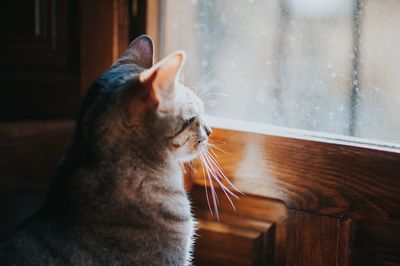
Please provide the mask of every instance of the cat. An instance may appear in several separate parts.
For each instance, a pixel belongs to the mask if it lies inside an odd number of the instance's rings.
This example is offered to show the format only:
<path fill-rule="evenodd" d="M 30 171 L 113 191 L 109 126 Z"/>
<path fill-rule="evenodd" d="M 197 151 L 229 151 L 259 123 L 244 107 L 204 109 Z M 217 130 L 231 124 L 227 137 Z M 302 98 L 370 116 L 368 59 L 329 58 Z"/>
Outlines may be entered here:
<path fill-rule="evenodd" d="M 57 174 L 50 189 L 45 205 L 4 241 L 0 247 L 0 265 L 190 265 L 192 248 L 194 240 L 195 222 L 192 216 L 190 203 L 183 186 L 183 175 L 180 163 L 190 161 L 197 156 L 202 145 L 208 141 L 211 130 L 202 119 L 204 104 L 197 95 L 178 81 L 185 59 L 185 53 L 181 51 L 174 52 L 153 66 L 153 42 L 148 36 L 141 36 L 133 41 L 109 70 L 96 80 L 83 99 L 78 116 L 73 144 L 60 163 Z"/>

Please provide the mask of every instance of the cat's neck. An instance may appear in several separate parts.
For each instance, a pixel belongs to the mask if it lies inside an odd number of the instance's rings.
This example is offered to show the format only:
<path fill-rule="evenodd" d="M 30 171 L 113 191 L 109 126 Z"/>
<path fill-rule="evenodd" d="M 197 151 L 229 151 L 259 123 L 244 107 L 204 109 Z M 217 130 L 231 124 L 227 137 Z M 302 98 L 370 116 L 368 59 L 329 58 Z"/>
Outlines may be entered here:
<path fill-rule="evenodd" d="M 154 159 L 150 162 L 145 153 L 139 152 L 135 154 L 122 152 L 118 151 L 118 157 L 111 155 L 108 159 L 101 162 L 90 168 L 83 167 L 76 170 L 72 176 L 68 178 L 68 190 L 67 195 L 69 208 L 78 211 L 79 215 L 91 217 L 95 211 L 98 217 L 104 214 L 104 219 L 108 219 L 113 216 L 127 217 L 126 213 L 127 209 L 131 208 L 131 214 L 143 212 L 142 207 L 146 206 L 150 214 L 153 207 L 160 204 L 164 201 L 163 194 L 167 197 L 172 198 L 175 196 L 179 198 L 186 197 L 183 184 L 183 177 L 182 170 L 178 162 L 170 154 L 164 154 L 156 160 Z M 139 203 L 144 206 L 135 206 Z"/>

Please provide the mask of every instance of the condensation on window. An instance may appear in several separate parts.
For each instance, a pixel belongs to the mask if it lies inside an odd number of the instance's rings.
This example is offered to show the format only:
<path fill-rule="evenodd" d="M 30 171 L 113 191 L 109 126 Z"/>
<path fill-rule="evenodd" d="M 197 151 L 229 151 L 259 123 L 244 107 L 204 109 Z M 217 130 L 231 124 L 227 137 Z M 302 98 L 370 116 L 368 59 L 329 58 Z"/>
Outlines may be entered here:
<path fill-rule="evenodd" d="M 200 93 L 205 101 L 208 114 L 216 116 L 270 124 L 279 126 L 332 133 L 400 143 L 400 35 L 397 30 L 400 23 L 400 1 L 394 0 L 251 0 L 245 1 L 217 0 L 162 0 L 160 4 L 160 55 L 164 56 L 177 49 L 183 49 L 187 52 L 188 58 L 184 74 L 186 83 L 195 88 L 199 87 Z"/>

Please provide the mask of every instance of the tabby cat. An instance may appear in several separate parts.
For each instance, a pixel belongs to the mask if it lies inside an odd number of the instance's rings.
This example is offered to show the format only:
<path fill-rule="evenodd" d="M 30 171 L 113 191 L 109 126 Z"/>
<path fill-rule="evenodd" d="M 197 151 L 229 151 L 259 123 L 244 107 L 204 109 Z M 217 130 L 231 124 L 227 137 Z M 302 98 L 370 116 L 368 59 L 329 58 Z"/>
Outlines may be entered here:
<path fill-rule="evenodd" d="M 191 214 L 190 204 L 184 189 L 180 163 L 194 159 L 212 131 L 202 121 L 203 104 L 196 94 L 178 81 L 185 58 L 184 51 L 176 51 L 153 66 L 153 44 L 149 37 L 141 36 L 131 43 L 120 59 L 94 83 L 83 100 L 77 122 L 73 144 L 62 160 L 52 185 L 45 205 L 2 243 L 0 247 L 0 264 L 7 265 L 190 265 L 194 230 L 194 221 Z"/>

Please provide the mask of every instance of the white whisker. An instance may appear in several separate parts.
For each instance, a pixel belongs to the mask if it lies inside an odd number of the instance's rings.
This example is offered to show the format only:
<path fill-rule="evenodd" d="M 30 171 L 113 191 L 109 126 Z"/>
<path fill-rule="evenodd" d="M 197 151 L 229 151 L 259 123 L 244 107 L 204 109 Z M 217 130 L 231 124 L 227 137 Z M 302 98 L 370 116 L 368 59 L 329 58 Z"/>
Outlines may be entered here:
<path fill-rule="evenodd" d="M 210 71 L 204 75 L 203 76 L 199 81 L 194 88 L 194 92 L 199 95 L 199 96 L 201 99 L 200 94 L 201 94 L 200 91 L 201 87 L 203 84 L 211 75 L 212 74 L 217 70 L 215 69 L 214 69 Z"/>
<path fill-rule="evenodd" d="M 208 152 L 209 151 L 211 151 L 213 155 L 217 158 L 218 158 L 218 155 L 214 152 L 213 147 L 209 146 Z"/>
<path fill-rule="evenodd" d="M 212 174 L 210 174 L 208 162 L 205 159 L 205 151 L 207 150 L 202 150 L 204 151 L 200 153 L 200 157 L 203 163 L 203 171 L 205 168 L 206 175 L 209 180 L 211 194 L 212 196 L 214 211 L 215 215 L 217 218 L 219 220 L 218 204 L 219 206 L 218 198 L 215 191 L 214 186 L 212 182 Z M 210 210 L 212 213 L 212 210 L 210 206 Z"/>
<path fill-rule="evenodd" d="M 228 193 L 230 194 L 237 199 L 238 199 L 237 195 L 236 195 L 227 188 L 218 178 L 219 178 L 215 172 L 213 173 L 214 181 L 215 179 L 220 186 L 223 192 L 229 201 L 235 211 L 236 209 L 231 199 L 228 194 Z"/>
<path fill-rule="evenodd" d="M 208 207 L 211 213 L 212 217 L 214 217 L 214 214 L 213 214 L 209 199 L 207 187 L 207 182 L 206 175 L 204 169 L 205 165 L 204 167 L 204 163 L 202 166 L 203 176 L 205 184 L 204 187 L 205 187 L 205 191 L 207 202 Z"/>
<path fill-rule="evenodd" d="M 239 193 L 243 195 L 245 194 L 242 192 L 234 186 L 228 178 L 225 173 L 221 168 L 213 156 L 209 153 L 208 154 L 210 155 L 210 159 L 215 167 L 221 175 L 229 184 L 232 188 L 233 188 Z"/>
<path fill-rule="evenodd" d="M 212 100 L 206 100 L 205 102 L 204 100 L 204 105 L 207 106 L 213 107 L 213 106 L 221 104 L 221 103 L 220 101 Z"/>
<path fill-rule="evenodd" d="M 206 155 L 208 156 L 205 156 L 207 163 L 210 167 L 210 169 L 214 178 L 218 183 L 221 187 L 225 188 L 228 192 L 230 194 L 236 198 L 238 198 L 238 196 L 229 190 L 220 180 L 220 179 L 225 178 L 223 179 L 227 180 L 227 178 L 224 173 L 219 170 L 215 165 L 215 164 L 211 159 L 211 155 L 209 154 Z"/>
<path fill-rule="evenodd" d="M 207 204 L 212 216 L 217 218 L 219 221 L 219 212 L 218 208 L 219 204 L 218 196 L 215 189 L 214 183 L 219 186 L 222 191 L 225 195 L 231 206 L 236 212 L 236 208 L 231 198 L 231 196 L 238 200 L 239 198 L 235 193 L 231 191 L 223 181 L 225 181 L 228 185 L 239 193 L 244 195 L 241 191 L 234 186 L 220 166 L 217 161 L 218 156 L 214 149 L 215 149 L 226 154 L 229 154 L 223 150 L 214 143 L 210 141 L 210 142 L 206 144 L 202 144 L 199 149 L 199 158 L 202 165 L 203 176 L 205 185 L 205 191 L 207 200 Z M 212 202 L 209 199 L 208 184 L 210 187 Z"/>
<path fill-rule="evenodd" d="M 227 97 L 227 95 L 223 93 L 215 92 L 211 92 L 209 93 L 201 94 L 201 97 L 203 100 L 207 98 L 207 97 L 216 96 L 220 96 Z"/>
<path fill-rule="evenodd" d="M 206 168 L 206 172 L 210 183 L 210 185 L 212 196 L 213 202 L 215 214 L 218 220 L 219 220 L 218 203 L 218 198 L 215 191 L 214 186 L 212 182 L 212 178 L 211 178 L 209 170 L 209 166 L 207 164 Z"/>
<path fill-rule="evenodd" d="M 214 144 L 210 143 L 208 143 L 210 149 L 213 151 L 214 155 L 216 154 L 214 153 L 213 149 L 216 149 L 221 152 L 225 154 L 230 155 L 230 153 L 222 149 Z"/>
<path fill-rule="evenodd" d="M 227 143 L 223 141 L 218 139 L 212 139 L 214 140 L 209 140 L 208 144 L 211 144 L 209 143 L 213 144 L 217 144 L 217 143 L 221 144 L 225 144 Z"/>

